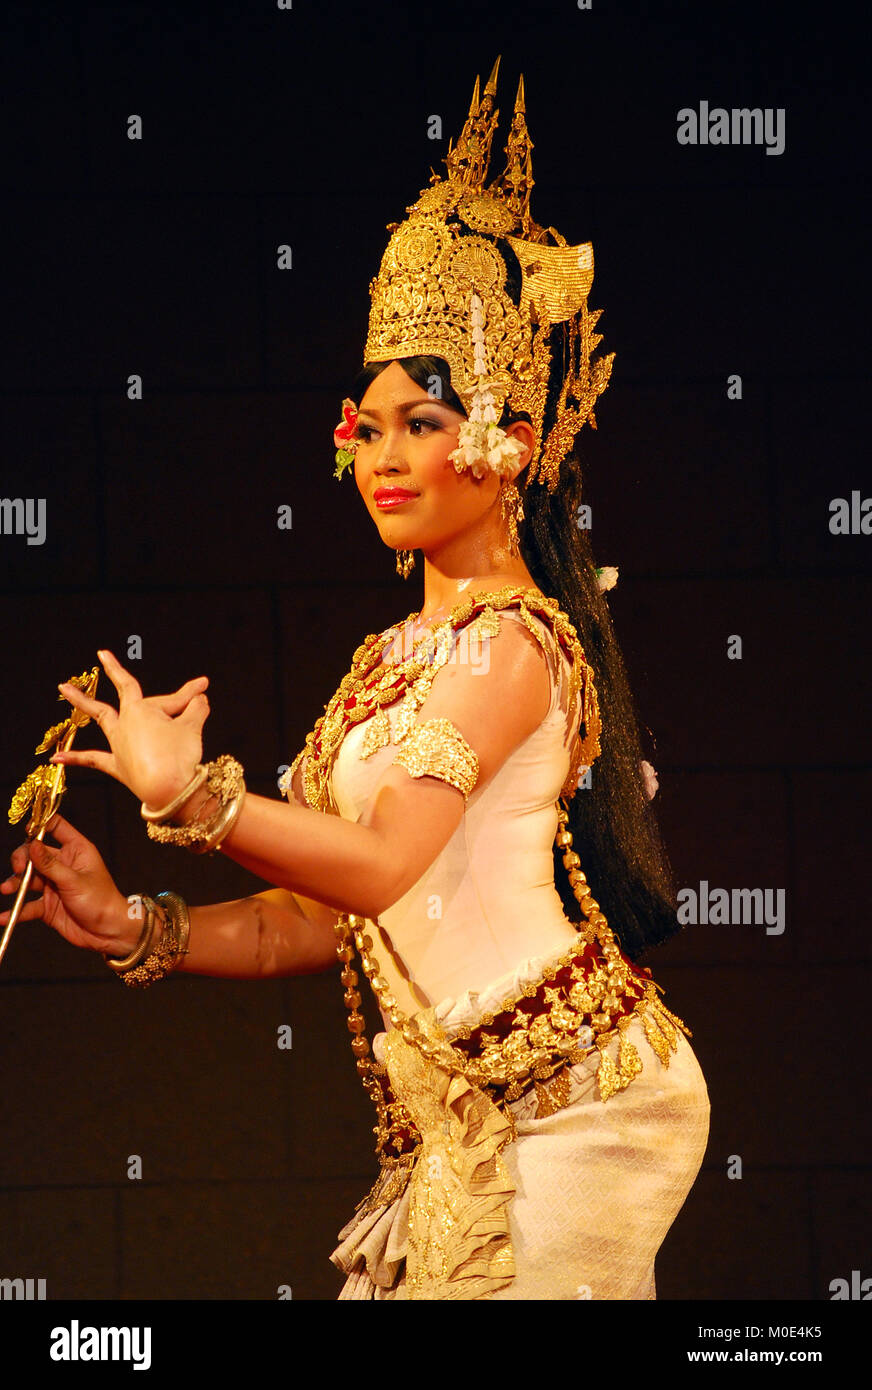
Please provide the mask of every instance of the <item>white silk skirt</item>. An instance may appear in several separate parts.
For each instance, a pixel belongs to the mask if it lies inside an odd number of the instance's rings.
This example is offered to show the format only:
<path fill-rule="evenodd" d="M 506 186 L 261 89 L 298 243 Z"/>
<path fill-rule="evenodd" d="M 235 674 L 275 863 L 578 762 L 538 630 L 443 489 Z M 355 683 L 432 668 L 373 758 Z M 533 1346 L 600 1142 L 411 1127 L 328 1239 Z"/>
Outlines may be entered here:
<path fill-rule="evenodd" d="M 537 1118 L 538 1099 L 532 1091 L 510 1105 L 517 1136 L 494 1159 L 503 1178 L 488 1189 L 501 1191 L 507 1223 L 505 1256 L 513 1273 L 493 1286 L 469 1281 L 438 1285 L 436 1294 L 408 1289 L 405 1271 L 409 1249 L 411 1188 L 386 1206 L 352 1218 L 342 1230 L 330 1260 L 347 1275 L 339 1299 L 484 1298 L 498 1300 L 655 1299 L 654 1258 L 698 1175 L 708 1141 L 710 1106 L 705 1080 L 691 1045 L 682 1033 L 665 1066 L 649 1046 L 641 1023 L 635 1018 L 626 1031 L 644 1065 L 626 1088 L 602 1101 L 596 1078 L 600 1057 L 596 1051 L 571 1068 L 568 1104 L 553 1113 Z M 545 956 L 529 960 L 481 992 L 443 1001 L 435 1010 L 435 1018 L 449 1038 L 460 1024 L 471 1025 L 507 997 L 518 997 L 524 984 L 540 978 L 550 962 Z M 387 1033 L 374 1039 L 374 1056 L 382 1061 Z"/>

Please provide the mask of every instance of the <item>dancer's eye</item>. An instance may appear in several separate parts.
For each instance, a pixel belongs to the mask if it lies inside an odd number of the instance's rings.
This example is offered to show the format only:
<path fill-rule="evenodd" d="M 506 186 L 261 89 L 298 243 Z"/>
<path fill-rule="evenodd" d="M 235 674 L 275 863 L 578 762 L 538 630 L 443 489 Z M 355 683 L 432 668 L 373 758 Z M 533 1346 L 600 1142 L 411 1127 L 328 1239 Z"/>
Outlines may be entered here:
<path fill-rule="evenodd" d="M 414 435 L 421 437 L 431 431 L 440 429 L 441 425 L 436 421 L 422 417 L 410 417 L 408 424 Z M 369 442 L 378 432 L 375 428 L 358 421 L 355 427 L 353 437 L 363 442 Z M 415 427 L 424 427 L 421 430 Z"/>

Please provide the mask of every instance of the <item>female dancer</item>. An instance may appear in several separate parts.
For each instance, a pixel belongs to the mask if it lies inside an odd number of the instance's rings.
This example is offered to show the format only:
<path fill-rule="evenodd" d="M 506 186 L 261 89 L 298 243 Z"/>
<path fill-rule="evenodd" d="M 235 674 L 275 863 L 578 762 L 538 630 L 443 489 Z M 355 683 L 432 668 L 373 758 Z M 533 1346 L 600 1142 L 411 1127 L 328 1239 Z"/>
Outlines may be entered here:
<path fill-rule="evenodd" d="M 332 1260 L 347 1276 L 340 1298 L 461 1299 L 654 1298 L 654 1256 L 698 1173 L 708 1134 L 709 1097 L 685 1029 L 635 958 L 677 928 L 667 864 L 650 814 L 631 697 L 586 535 L 574 439 L 608 382 L 612 358 L 594 359 L 596 314 L 587 312 L 593 253 L 532 222 L 530 151 L 521 81 L 501 176 L 487 187 L 497 65 L 480 100 L 478 82 L 459 142 L 390 238 L 373 294 L 364 368 L 337 428 L 337 477 L 350 464 L 364 503 L 405 577 L 418 547 L 424 554 L 424 608 L 387 632 L 369 636 L 282 783 L 289 805 L 246 793 L 241 766 L 227 755 L 202 765 L 207 678 L 146 699 L 137 681 L 109 652 L 98 655 L 119 696 L 118 709 L 65 685 L 66 697 L 98 723 L 112 750 L 56 754 L 61 762 L 105 770 L 136 794 L 153 838 L 231 857 L 277 887 L 236 902 L 189 908 L 175 893 L 123 897 L 91 844 L 58 815 L 49 827 L 61 847 L 19 846 L 2 891 L 16 891 L 29 853 L 38 872 L 23 917 L 41 918 L 75 944 L 99 951 L 127 985 L 146 985 L 173 970 L 248 978 L 325 970 L 339 958 L 354 1059 L 376 1108 L 380 1177 L 341 1232 Z M 385 1030 L 367 1040 L 354 949 L 380 1008 Z"/>

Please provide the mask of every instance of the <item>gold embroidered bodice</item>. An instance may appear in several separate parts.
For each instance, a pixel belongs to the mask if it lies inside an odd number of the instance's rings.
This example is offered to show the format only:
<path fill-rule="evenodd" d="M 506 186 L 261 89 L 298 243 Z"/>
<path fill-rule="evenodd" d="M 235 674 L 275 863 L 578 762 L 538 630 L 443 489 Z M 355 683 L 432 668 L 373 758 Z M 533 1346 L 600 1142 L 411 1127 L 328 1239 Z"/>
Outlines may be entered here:
<path fill-rule="evenodd" d="M 347 702 L 357 711 L 359 697 L 342 686 L 283 781 L 290 795 L 296 769 L 307 802 L 355 821 L 362 815 L 386 769 L 393 764 L 411 731 L 427 723 L 427 694 L 438 685 L 441 670 L 453 659 L 482 663 L 476 678 L 488 682 L 487 641 L 498 640 L 505 623 L 522 623 L 539 640 L 552 684 L 549 707 L 541 723 L 485 784 L 476 783 L 466 799 L 463 817 L 455 833 L 421 878 L 370 926 L 376 958 L 401 1008 L 411 1013 L 467 991 L 479 991 L 530 957 L 556 954 L 571 947 L 577 937 L 554 884 L 552 848 L 557 827 L 557 800 L 575 791 L 580 765 L 598 752 L 596 694 L 575 631 L 555 603 L 537 591 L 508 586 L 457 605 L 449 619 L 437 628 L 416 678 L 414 666 L 401 698 L 376 704 L 374 713 L 349 724 Z M 391 695 L 392 668 L 410 654 L 408 624 L 367 639 L 356 655 L 382 656 L 375 666 L 387 695 Z M 463 724 L 462 696 L 458 696 L 454 722 Z M 494 714 L 499 717 L 500 691 L 493 689 Z M 470 612 L 475 616 L 458 630 L 456 621 Z M 456 641 L 465 634 L 466 649 Z"/>

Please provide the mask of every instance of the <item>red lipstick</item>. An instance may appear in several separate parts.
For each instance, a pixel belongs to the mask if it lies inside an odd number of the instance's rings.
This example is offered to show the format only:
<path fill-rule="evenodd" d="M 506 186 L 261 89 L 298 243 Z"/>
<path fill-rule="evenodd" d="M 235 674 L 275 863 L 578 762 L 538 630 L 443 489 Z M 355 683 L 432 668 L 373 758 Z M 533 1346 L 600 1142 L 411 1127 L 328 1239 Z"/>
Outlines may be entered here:
<path fill-rule="evenodd" d="M 411 490 L 398 487 L 378 487 L 373 494 L 373 499 L 379 509 L 390 509 L 415 499 L 419 495 Z"/>

